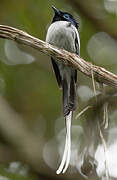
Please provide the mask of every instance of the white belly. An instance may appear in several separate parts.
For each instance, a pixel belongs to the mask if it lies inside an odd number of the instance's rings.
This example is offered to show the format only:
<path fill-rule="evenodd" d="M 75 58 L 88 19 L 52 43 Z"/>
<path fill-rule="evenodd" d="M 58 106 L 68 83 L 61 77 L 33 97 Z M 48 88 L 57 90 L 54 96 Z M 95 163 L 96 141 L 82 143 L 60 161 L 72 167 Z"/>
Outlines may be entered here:
<path fill-rule="evenodd" d="M 47 42 L 60 48 L 63 49 L 67 50 L 67 51 L 75 53 L 76 52 L 75 41 L 76 34 L 75 34 L 77 30 L 76 29 L 73 25 L 68 22 L 64 21 L 58 21 L 56 22 L 51 24 L 48 30 L 46 38 L 46 42 Z M 69 78 L 70 78 L 72 73 L 74 73 L 74 69 L 66 66 L 62 63 L 57 61 L 56 62 L 58 65 L 60 72 L 62 78 L 66 76 L 66 77 L 69 82 Z"/>
<path fill-rule="evenodd" d="M 62 48 L 66 50 L 71 52 L 75 52 L 76 51 L 75 46 L 75 33 L 76 29 L 73 25 L 66 21 L 58 21 L 56 22 L 51 24 L 48 30 L 46 38 L 46 42 L 48 42 L 53 45 L 58 46 L 56 47 Z"/>

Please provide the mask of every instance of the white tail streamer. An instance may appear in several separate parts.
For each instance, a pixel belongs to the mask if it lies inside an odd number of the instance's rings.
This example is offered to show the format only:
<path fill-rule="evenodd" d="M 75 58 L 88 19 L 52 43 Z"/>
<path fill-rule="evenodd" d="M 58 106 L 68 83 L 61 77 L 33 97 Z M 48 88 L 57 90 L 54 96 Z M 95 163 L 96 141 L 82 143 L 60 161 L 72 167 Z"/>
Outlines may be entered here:
<path fill-rule="evenodd" d="M 55 172 L 58 174 L 62 173 L 60 172 L 65 173 L 68 167 L 70 162 L 71 152 L 71 127 L 72 115 L 72 111 L 70 111 L 70 113 L 65 117 L 66 123 L 66 139 L 64 151 L 61 163 L 57 171 Z"/>

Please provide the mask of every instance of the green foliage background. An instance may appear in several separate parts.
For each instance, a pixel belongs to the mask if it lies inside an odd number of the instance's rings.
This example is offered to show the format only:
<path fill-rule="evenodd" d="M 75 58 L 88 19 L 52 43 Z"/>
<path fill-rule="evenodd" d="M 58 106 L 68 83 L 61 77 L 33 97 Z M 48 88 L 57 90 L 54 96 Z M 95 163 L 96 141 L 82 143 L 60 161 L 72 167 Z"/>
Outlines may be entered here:
<path fill-rule="evenodd" d="M 45 55 L 35 51 L 31 50 L 36 61 L 30 64 L 25 64 L 9 65 L 4 63 L 4 58 L 0 57 L 0 95 L 4 96 L 8 101 L 11 106 L 17 113 L 23 117 L 24 121 L 31 132 L 38 136 L 42 133 L 44 138 L 45 142 L 54 137 L 55 128 L 55 123 L 56 119 L 62 117 L 61 90 L 58 89 L 56 81 L 54 76 L 49 58 Z M 108 53 L 106 56 L 106 54 L 110 47 L 110 55 L 111 53 L 111 45 L 106 49 L 104 49 L 104 56 L 98 56 L 103 59 L 99 62 L 92 59 L 87 50 L 87 45 L 92 36 L 99 32 L 103 31 L 103 27 L 100 25 L 95 25 L 94 20 L 92 21 L 89 13 L 89 16 L 84 13 L 80 7 L 77 8 L 74 4 L 69 1 L 51 0 L 23 0 L 19 1 L 13 0 L 0 0 L 0 24 L 12 26 L 23 30 L 40 39 L 45 40 L 47 29 L 52 20 L 53 12 L 51 6 L 53 5 L 59 9 L 65 10 L 74 15 L 79 22 L 79 30 L 81 42 L 81 55 L 83 58 L 96 64 L 102 66 L 115 73 L 117 72 L 116 67 L 117 63 L 115 58 L 112 62 L 107 60 Z M 103 9 L 101 10 L 110 21 L 110 27 L 112 22 L 116 23 L 116 14 L 107 12 L 105 8 L 103 3 L 97 0 L 94 0 L 92 4 Z M 79 71 L 78 76 L 78 82 L 80 86 L 84 85 L 89 87 L 92 91 L 92 81 L 81 73 Z M 73 124 L 78 125 L 79 123 L 83 127 L 87 127 L 87 120 L 85 116 L 78 121 L 73 120 Z M 78 103 L 78 109 L 76 115 L 87 103 L 85 100 L 84 103 L 79 96 Z M 17 179 L 24 179 L 26 178 L 13 177 L 6 173 L 6 176 L 13 180 Z M 0 174 L 2 175 L 4 171 L 3 163 L 1 160 L 1 167 Z M 44 132 L 43 128 L 43 119 L 46 127 Z M 4 40 L 0 40 L 1 47 L 4 43 Z M 64 122 L 63 117 L 60 123 L 64 126 Z M 36 179 L 35 177 L 33 178 L 31 174 L 29 179 Z M 88 4 L 92 3 L 92 1 L 88 0 L 87 3 Z M 90 119 L 92 116 L 86 116 Z M 103 18 L 101 14 L 99 18 Z M 1 145 L 2 143 L 2 136 L 1 138 Z M 94 98 L 93 102 L 96 100 Z M 95 18 L 95 12 L 94 15 Z M 45 172 L 46 175 L 46 169 Z"/>

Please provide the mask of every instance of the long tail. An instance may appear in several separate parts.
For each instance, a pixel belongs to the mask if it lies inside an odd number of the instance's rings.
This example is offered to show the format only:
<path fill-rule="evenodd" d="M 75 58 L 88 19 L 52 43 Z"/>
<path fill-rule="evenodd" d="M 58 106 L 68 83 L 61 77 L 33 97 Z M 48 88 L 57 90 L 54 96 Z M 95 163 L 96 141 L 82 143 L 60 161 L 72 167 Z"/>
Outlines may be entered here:
<path fill-rule="evenodd" d="M 71 77 L 71 79 L 69 83 L 68 83 L 66 78 L 64 78 L 62 82 L 63 94 L 63 111 L 64 117 L 68 116 L 70 112 L 70 111 L 74 111 L 76 109 L 77 105 L 77 100 L 76 89 L 76 85 L 74 77 Z"/>
<path fill-rule="evenodd" d="M 66 138 L 64 151 L 61 163 L 57 171 L 55 172 L 58 174 L 62 173 L 60 172 L 65 173 L 68 167 L 70 162 L 71 150 L 71 127 L 72 115 L 72 111 L 70 111 L 70 113 L 65 117 L 66 123 Z"/>
<path fill-rule="evenodd" d="M 76 109 L 76 101 L 77 103 L 76 96 L 76 87 L 75 78 L 71 76 L 71 79 L 69 84 L 66 78 L 64 78 L 62 82 L 63 94 L 63 113 L 65 118 L 66 124 L 66 138 L 64 151 L 61 163 L 57 171 L 56 172 L 57 174 L 64 173 L 65 173 L 69 165 L 71 154 L 71 124 L 73 111 Z"/>

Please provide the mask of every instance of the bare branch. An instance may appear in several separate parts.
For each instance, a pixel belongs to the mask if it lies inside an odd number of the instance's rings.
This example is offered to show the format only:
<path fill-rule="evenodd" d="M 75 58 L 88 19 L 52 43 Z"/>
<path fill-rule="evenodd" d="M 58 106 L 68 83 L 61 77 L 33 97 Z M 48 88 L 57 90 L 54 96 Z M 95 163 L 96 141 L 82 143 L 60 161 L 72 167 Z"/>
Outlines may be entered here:
<path fill-rule="evenodd" d="M 15 28 L 9 26 L 1 25 L 0 26 L 0 37 L 15 41 L 21 44 L 23 44 L 32 47 L 49 56 L 53 56 L 62 61 L 67 65 L 73 67 L 77 69 L 83 73 L 87 76 L 92 77 L 92 69 L 93 71 L 94 79 L 99 82 L 109 85 L 109 86 L 117 88 L 117 75 L 114 74 L 101 67 L 94 65 L 93 65 L 89 62 L 87 62 L 83 59 L 77 55 L 58 48 L 51 45 L 39 39 L 32 36 L 25 32 Z"/>

